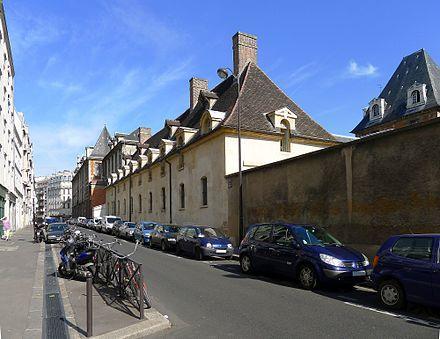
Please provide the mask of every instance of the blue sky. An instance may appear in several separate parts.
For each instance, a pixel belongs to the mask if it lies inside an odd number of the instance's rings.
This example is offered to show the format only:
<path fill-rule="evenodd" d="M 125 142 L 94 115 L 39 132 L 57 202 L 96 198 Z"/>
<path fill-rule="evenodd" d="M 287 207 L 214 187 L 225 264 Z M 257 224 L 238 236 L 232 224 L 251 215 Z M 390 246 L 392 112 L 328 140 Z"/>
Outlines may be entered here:
<path fill-rule="evenodd" d="M 15 68 L 15 103 L 17 110 L 25 112 L 33 141 L 37 176 L 63 169 L 73 169 L 77 156 L 82 154 L 85 146 L 93 145 L 104 123 L 111 132 L 129 132 L 140 126 L 150 127 L 155 131 L 162 127 L 165 119 L 175 117 L 189 106 L 188 80 L 193 76 L 207 78 L 212 88 L 217 82 L 216 69 L 221 66 L 232 66 L 231 36 L 238 30 L 258 35 L 260 67 L 301 107 L 330 132 L 347 135 L 362 117 L 362 110 L 386 83 L 403 57 L 423 47 L 436 61 L 440 62 L 438 15 L 440 11 L 440 1 L 434 0 L 421 3 L 400 0 L 376 1 L 215 1 L 79 0 L 4 0 Z"/>

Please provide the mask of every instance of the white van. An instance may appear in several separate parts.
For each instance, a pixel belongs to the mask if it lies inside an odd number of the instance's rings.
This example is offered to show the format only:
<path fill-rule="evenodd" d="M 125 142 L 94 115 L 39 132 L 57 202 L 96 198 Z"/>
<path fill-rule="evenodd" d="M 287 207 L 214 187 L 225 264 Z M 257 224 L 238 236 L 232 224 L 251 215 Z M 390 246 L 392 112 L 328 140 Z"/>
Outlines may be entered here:
<path fill-rule="evenodd" d="M 105 233 L 112 233 L 113 226 L 116 221 L 121 220 L 121 218 L 120 217 L 112 216 L 105 216 L 104 218 L 103 216 L 102 222 L 101 231 Z"/>

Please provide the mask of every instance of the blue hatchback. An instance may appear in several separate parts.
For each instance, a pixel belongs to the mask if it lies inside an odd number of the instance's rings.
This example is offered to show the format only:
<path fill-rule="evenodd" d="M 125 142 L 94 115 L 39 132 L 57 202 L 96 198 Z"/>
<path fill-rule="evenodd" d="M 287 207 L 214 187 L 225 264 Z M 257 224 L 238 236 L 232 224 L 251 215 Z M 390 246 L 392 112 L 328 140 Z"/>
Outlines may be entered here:
<path fill-rule="evenodd" d="M 150 236 L 154 229 L 157 224 L 157 223 L 154 222 L 142 221 L 136 225 L 136 228 L 134 232 L 134 239 L 139 241 L 143 243 L 145 245 L 150 245 Z"/>
<path fill-rule="evenodd" d="M 250 226 L 240 246 L 240 263 L 243 273 L 250 273 L 255 270 L 271 270 L 286 275 L 297 278 L 303 288 L 308 289 L 313 289 L 320 283 L 338 282 L 347 285 L 353 285 L 365 281 L 371 272 L 371 266 L 366 256 L 359 252 L 343 245 L 335 238 L 323 229 L 312 225 L 301 225 L 281 223 L 268 223 Z"/>
<path fill-rule="evenodd" d="M 391 237 L 382 245 L 374 259 L 373 264 L 374 268 L 372 278 L 375 288 L 378 292 L 379 300 L 383 306 L 393 309 L 399 309 L 404 307 L 407 301 L 436 307 L 440 306 L 440 259 L 439 254 L 440 234 L 412 234 L 410 235 L 400 235 Z"/>
<path fill-rule="evenodd" d="M 176 252 L 179 253 L 185 252 L 193 255 L 197 260 L 201 260 L 206 257 L 216 256 L 226 258 L 232 258 L 234 249 L 228 237 L 219 229 L 207 226 L 183 226 L 180 230 L 177 236 Z"/>

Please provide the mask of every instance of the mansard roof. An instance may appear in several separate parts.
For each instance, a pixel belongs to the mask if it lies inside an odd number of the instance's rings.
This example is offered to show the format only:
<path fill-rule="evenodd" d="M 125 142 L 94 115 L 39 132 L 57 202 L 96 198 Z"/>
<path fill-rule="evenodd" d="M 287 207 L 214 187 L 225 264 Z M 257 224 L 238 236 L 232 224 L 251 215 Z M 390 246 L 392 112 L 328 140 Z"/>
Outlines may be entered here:
<path fill-rule="evenodd" d="M 240 92 L 239 109 L 236 104 L 237 100 L 237 84 L 232 76 L 229 77 L 220 83 L 209 92 L 211 97 L 218 97 L 215 103 L 210 109 L 214 111 L 224 112 L 226 116 L 224 120 L 217 128 L 222 126 L 236 128 L 238 109 L 241 115 L 241 123 L 242 130 L 267 133 L 278 133 L 266 117 L 265 113 L 285 107 L 287 107 L 297 115 L 296 128 L 294 135 L 325 140 L 335 141 L 334 137 L 315 121 L 295 103 L 255 64 L 250 62 L 244 69 L 240 78 Z M 174 120 L 180 121 L 180 127 L 200 128 L 200 119 L 206 108 L 203 101 L 199 100 L 193 110 L 188 109 Z M 145 142 L 152 147 L 157 147 L 162 139 L 167 139 L 169 131 L 165 126 Z M 200 132 L 192 139 L 195 141 L 201 137 Z M 208 92 L 203 92 L 203 96 Z"/>
<path fill-rule="evenodd" d="M 416 82 L 420 84 L 426 84 L 427 93 L 427 98 L 426 105 L 424 105 L 423 110 L 438 106 L 440 106 L 440 68 L 428 54 L 424 49 L 418 51 L 403 58 L 399 65 L 378 97 L 384 99 L 386 103 L 384 114 L 382 119 L 371 121 L 367 113 L 358 125 L 353 129 L 351 133 L 357 133 L 365 129 L 383 124 L 417 112 L 407 110 L 406 106 L 407 102 L 407 90 Z"/>
<path fill-rule="evenodd" d="M 99 158 L 103 158 L 110 150 L 109 141 L 110 143 L 111 137 L 105 125 L 99 136 L 96 143 L 90 156 L 93 157 Z"/>

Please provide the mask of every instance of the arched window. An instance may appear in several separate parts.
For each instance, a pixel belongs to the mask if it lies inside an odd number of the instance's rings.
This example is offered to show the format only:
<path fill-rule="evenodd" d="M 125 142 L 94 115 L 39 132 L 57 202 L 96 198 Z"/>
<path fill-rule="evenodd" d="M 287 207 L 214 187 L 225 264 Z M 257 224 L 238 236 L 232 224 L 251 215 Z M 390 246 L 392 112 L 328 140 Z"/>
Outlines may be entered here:
<path fill-rule="evenodd" d="M 416 90 L 414 90 L 411 95 L 412 99 L 412 103 L 415 104 L 420 102 L 420 91 Z"/>
<path fill-rule="evenodd" d="M 185 188 L 183 183 L 181 183 L 180 186 L 180 208 L 183 209 L 185 208 Z"/>
<path fill-rule="evenodd" d="M 149 213 L 151 213 L 153 208 L 153 199 L 152 192 L 149 192 Z"/>
<path fill-rule="evenodd" d="M 181 153 L 179 154 L 179 158 L 178 169 L 180 170 L 184 168 L 184 157 L 183 153 Z"/>
<path fill-rule="evenodd" d="M 381 115 L 380 114 L 379 106 L 380 105 L 377 104 L 373 105 L 372 109 L 373 115 L 373 117 L 377 117 Z"/>
<path fill-rule="evenodd" d="M 283 152 L 290 152 L 290 123 L 286 120 L 282 120 L 281 123 L 284 127 L 282 129 L 283 134 L 282 138 L 280 142 L 280 150 Z"/>
<path fill-rule="evenodd" d="M 184 144 L 184 140 L 183 136 L 180 136 L 178 139 L 177 143 L 178 147 L 182 147 Z"/>
<path fill-rule="evenodd" d="M 124 199 L 123 204 L 124 211 L 124 215 L 128 214 L 127 213 L 127 210 L 126 199 Z"/>
<path fill-rule="evenodd" d="M 162 187 L 161 191 L 162 205 L 162 211 L 165 211 L 166 207 L 166 196 L 165 187 Z"/>
<path fill-rule="evenodd" d="M 118 199 L 117 206 L 117 214 L 119 217 L 120 213 L 120 202 Z"/>
<path fill-rule="evenodd" d="M 207 178 L 206 177 L 202 177 L 201 180 L 201 189 L 202 197 L 202 206 L 207 206 L 208 204 L 207 180 Z"/>
<path fill-rule="evenodd" d="M 141 194 L 139 194 L 138 199 L 139 213 L 143 212 L 142 211 L 142 198 Z"/>
<path fill-rule="evenodd" d="M 207 115 L 205 115 L 202 120 L 201 123 L 201 133 L 204 134 L 205 134 L 211 131 L 212 127 L 211 118 Z"/>

